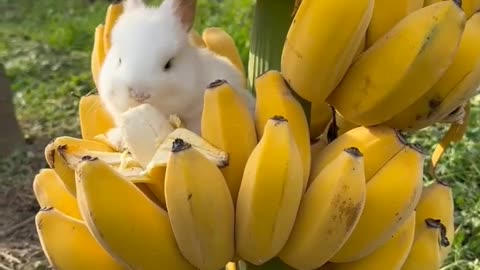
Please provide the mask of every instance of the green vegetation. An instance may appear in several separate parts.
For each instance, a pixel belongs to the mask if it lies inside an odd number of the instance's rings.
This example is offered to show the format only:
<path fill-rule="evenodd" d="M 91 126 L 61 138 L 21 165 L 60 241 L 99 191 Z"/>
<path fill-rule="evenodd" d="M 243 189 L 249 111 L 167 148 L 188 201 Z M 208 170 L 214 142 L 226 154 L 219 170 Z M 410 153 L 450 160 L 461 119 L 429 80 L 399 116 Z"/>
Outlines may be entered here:
<path fill-rule="evenodd" d="M 36 151 L 18 153 L 0 163 L 0 186 L 23 181 L 31 181 L 39 168 L 44 166 L 43 151 L 44 143 L 57 136 L 66 135 L 79 136 L 79 128 L 77 116 L 78 96 L 95 90 L 90 73 L 90 52 L 93 41 L 93 32 L 96 25 L 102 22 L 108 1 L 98 0 L 92 4 L 86 0 L 43 0 L 39 1 L 19 0 L 0 0 L 0 9 L 3 13 L 0 17 L 0 62 L 5 66 L 15 94 L 15 104 L 19 121 L 25 135 L 41 143 Z M 480 187 L 480 101 L 478 98 L 473 107 L 469 130 L 464 139 L 448 150 L 439 167 L 439 172 L 443 180 L 453 185 L 456 202 L 456 222 L 457 230 L 453 250 L 444 269 L 480 269 Z M 249 34 L 252 15 L 252 0 L 216 1 L 200 0 L 196 28 L 200 33 L 204 27 L 218 26 L 223 28 L 233 36 L 236 41 L 245 64 L 248 58 Z M 446 125 L 419 132 L 413 139 L 425 147 L 430 154 L 435 144 L 446 130 Z M 161 1 L 149 1 L 156 4 Z"/>

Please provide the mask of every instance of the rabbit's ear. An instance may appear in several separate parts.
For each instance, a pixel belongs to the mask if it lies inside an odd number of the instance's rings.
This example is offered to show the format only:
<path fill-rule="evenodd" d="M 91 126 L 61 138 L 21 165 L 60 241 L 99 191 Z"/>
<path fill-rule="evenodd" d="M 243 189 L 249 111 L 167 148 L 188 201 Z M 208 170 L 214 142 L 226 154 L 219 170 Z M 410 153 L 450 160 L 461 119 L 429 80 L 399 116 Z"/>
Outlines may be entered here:
<path fill-rule="evenodd" d="M 123 0 L 123 6 L 125 11 L 129 11 L 140 7 L 144 7 L 145 6 L 145 2 L 144 4 L 143 0 Z"/>
<path fill-rule="evenodd" d="M 195 18 L 196 10 L 196 0 L 167 0 L 165 1 L 170 1 L 170 7 L 174 10 L 172 10 L 174 15 L 181 23 L 184 29 L 188 32 L 193 26 Z"/>

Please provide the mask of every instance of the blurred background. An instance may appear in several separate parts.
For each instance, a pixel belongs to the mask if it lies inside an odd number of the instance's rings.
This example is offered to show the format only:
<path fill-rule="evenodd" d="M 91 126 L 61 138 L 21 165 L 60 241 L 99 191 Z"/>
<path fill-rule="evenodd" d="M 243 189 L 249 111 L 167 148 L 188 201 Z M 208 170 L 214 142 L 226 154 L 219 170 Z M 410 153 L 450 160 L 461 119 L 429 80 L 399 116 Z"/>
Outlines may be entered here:
<path fill-rule="evenodd" d="M 105 0 L 0 0 L 0 269 L 48 269 L 37 239 L 33 219 L 38 207 L 32 192 L 32 181 L 38 170 L 47 166 L 44 157 L 44 148 L 53 138 L 64 135 L 80 137 L 80 132 L 77 114 L 79 97 L 95 90 L 90 71 L 90 53 L 93 43 L 93 34 L 96 26 L 103 21 L 109 1 Z M 480 169 L 480 99 L 476 98 L 473 104 L 469 130 L 463 140 L 449 149 L 441 162 L 439 173 L 444 181 L 453 186 L 456 203 L 456 236 L 453 250 L 444 269 L 480 269 Z M 246 68 L 249 54 L 249 38 L 254 0 L 199 0 L 195 29 L 200 32 L 206 27 L 213 26 L 221 27 L 234 37 Z M 431 152 L 436 143 L 448 127 L 439 125 L 417 135 L 413 139 Z M 161 0 L 151 0 L 148 4 L 159 4 Z"/>

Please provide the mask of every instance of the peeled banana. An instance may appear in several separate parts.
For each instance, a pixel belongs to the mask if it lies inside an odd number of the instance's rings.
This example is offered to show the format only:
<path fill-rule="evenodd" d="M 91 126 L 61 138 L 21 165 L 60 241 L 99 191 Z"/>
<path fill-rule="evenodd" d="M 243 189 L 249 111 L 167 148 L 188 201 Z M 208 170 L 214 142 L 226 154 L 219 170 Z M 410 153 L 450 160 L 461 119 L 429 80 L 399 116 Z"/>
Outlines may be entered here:
<path fill-rule="evenodd" d="M 411 13 L 395 25 L 391 30 L 368 49 L 352 64 L 342 81 L 326 100 L 331 105 L 347 120 L 356 124 L 366 126 L 377 125 L 390 119 L 413 103 L 430 89 L 443 74 L 453 60 L 462 34 L 465 26 L 465 16 L 461 9 L 452 1 L 445 1 L 419 9 Z"/>

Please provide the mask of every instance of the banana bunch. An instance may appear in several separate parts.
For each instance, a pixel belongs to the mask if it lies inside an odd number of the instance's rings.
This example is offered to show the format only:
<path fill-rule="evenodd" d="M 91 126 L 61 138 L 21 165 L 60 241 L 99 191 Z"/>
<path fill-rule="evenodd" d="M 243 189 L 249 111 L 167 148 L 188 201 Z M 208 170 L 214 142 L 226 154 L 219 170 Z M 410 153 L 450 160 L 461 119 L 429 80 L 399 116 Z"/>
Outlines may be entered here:
<path fill-rule="evenodd" d="M 454 238 L 454 200 L 450 186 L 438 180 L 427 186 L 423 182 L 426 153 L 420 146 L 410 143 L 400 130 L 415 130 L 443 121 L 455 123 L 469 113 L 465 104 L 475 93 L 479 80 L 480 55 L 475 48 L 480 36 L 480 18 L 477 13 L 469 17 L 454 1 L 426 1 L 396 0 L 393 12 L 381 0 L 335 1 L 304 0 L 296 4 L 296 12 L 285 42 L 281 70 L 268 70 L 255 78 L 256 103 L 254 114 L 228 81 L 218 79 L 210 83 L 204 91 L 200 134 L 187 130 L 177 115 L 163 115 L 148 104 L 136 106 L 123 114 L 121 128 L 117 128 L 96 94 L 81 97 L 78 112 L 82 137 L 58 136 L 45 147 L 45 158 L 49 167 L 39 171 L 33 182 L 34 193 L 40 207 L 35 223 L 42 248 L 50 263 L 55 269 L 169 269 L 173 270 L 266 269 L 330 270 L 335 269 L 439 269 L 449 254 Z M 220 28 L 207 28 L 201 35 L 193 30 L 190 42 L 226 57 L 246 75 L 233 39 Z M 105 25 L 96 27 L 91 69 L 94 82 L 108 47 L 109 31 L 123 11 L 121 2 L 109 5 Z M 125 149 L 111 145 L 106 138 L 110 132 L 119 132 L 125 139 Z M 339 16 L 346 18 L 341 24 L 335 19 Z M 438 100 L 437 105 L 432 107 L 432 99 Z"/>

